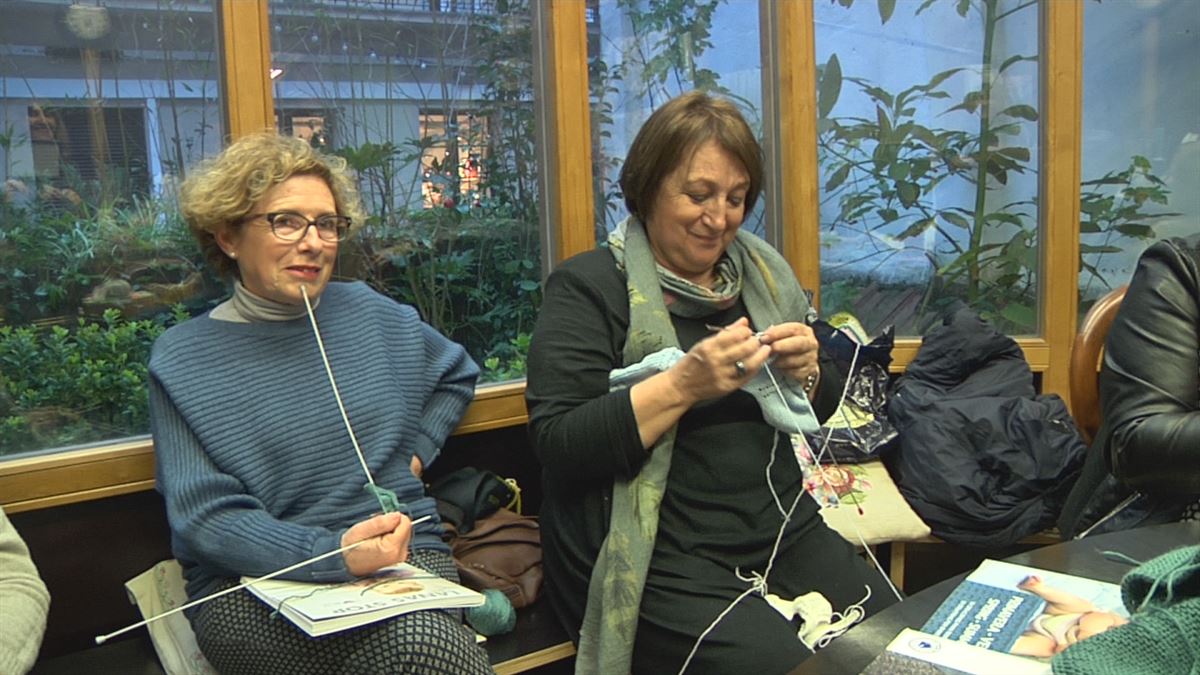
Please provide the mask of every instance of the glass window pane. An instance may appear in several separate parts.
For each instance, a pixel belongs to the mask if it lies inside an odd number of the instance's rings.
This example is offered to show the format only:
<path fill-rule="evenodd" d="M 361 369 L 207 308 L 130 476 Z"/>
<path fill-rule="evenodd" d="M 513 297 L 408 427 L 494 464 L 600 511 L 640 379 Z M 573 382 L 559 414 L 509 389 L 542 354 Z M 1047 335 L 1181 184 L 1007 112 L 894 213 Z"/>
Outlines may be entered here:
<path fill-rule="evenodd" d="M 278 127 L 346 159 L 356 172 L 370 220 L 340 251 L 338 277 L 364 280 L 383 293 L 417 308 L 427 322 L 465 346 L 484 371 L 481 382 L 523 378 L 526 347 L 539 301 L 540 252 L 534 115 L 531 16 L 526 0 L 275 0 L 269 5 Z"/>
<path fill-rule="evenodd" d="M 1200 4 L 1155 0 L 1132 0 L 1114 3 L 1085 3 L 1084 28 L 1081 225 L 1080 318 L 1099 297 L 1112 288 L 1129 282 L 1139 254 L 1155 239 L 1200 233 L 1200 93 L 1200 82 L 1195 73 L 1200 57 Z"/>
<path fill-rule="evenodd" d="M 1026 334 L 1037 332 L 1038 9 L 1036 3 L 1021 0 L 880 3 L 862 1 L 815 4 L 817 62 L 821 68 L 819 83 L 819 159 L 821 171 L 822 312 L 850 311 L 872 332 L 891 323 L 899 334 L 920 333 L 956 302 L 965 302 L 1007 333 Z"/>
<path fill-rule="evenodd" d="M 150 343 L 172 320 L 173 309 L 199 311 L 220 293 L 220 284 L 204 273 L 196 247 L 178 217 L 173 188 L 191 164 L 221 146 L 212 2 L 129 2 L 106 5 L 38 0 L 7 0 L 0 23 L 0 339 L 0 455 L 112 440 L 148 432 L 145 368 Z"/>
<path fill-rule="evenodd" d="M 674 96 L 695 89 L 707 90 L 733 99 L 762 142 L 762 76 L 758 3 L 741 0 L 697 0 L 692 3 L 658 0 L 599 0 L 588 13 L 590 87 L 592 100 L 593 171 L 597 242 L 602 241 L 628 214 L 617 183 L 623 159 L 639 128 L 654 109 Z M 756 234 L 764 235 L 762 198 L 741 226 Z"/>

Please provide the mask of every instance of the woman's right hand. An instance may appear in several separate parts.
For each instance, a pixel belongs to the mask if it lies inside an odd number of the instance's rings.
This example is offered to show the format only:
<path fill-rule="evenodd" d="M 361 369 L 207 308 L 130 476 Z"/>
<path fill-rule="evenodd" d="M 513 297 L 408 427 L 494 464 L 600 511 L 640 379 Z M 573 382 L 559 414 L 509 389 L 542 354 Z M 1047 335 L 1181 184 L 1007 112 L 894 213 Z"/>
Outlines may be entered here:
<path fill-rule="evenodd" d="M 667 373 L 675 387 L 683 397 L 690 399 L 692 403 L 722 397 L 737 390 L 754 376 L 771 355 L 771 349 L 762 343 L 749 325 L 749 320 L 743 317 L 723 328 L 709 337 L 696 343 Z M 736 365 L 739 361 L 745 368 L 741 373 Z"/>
<path fill-rule="evenodd" d="M 383 567 L 406 561 L 408 554 L 408 550 L 412 535 L 412 522 L 406 515 L 394 512 L 375 516 L 351 526 L 342 537 L 341 543 L 342 547 L 366 540 L 364 544 L 343 553 L 348 572 L 356 576 L 363 576 L 374 572 Z"/>
<path fill-rule="evenodd" d="M 643 447 L 648 449 L 694 405 L 701 401 L 718 398 L 737 390 L 754 376 L 771 355 L 771 348 L 762 344 L 750 328 L 748 319 L 741 318 L 707 338 L 698 342 L 668 370 L 641 381 L 630 389 L 630 398 Z M 744 369 L 741 373 L 736 365 L 740 361 Z"/>

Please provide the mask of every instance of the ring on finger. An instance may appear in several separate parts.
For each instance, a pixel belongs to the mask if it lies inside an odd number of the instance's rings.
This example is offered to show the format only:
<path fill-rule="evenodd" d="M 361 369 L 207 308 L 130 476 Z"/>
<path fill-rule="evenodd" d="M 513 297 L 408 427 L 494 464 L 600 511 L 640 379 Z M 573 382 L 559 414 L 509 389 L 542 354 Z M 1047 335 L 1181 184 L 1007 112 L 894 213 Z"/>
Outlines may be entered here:
<path fill-rule="evenodd" d="M 741 360 L 737 360 L 734 364 L 737 374 L 739 378 L 745 377 L 747 373 L 746 364 Z"/>

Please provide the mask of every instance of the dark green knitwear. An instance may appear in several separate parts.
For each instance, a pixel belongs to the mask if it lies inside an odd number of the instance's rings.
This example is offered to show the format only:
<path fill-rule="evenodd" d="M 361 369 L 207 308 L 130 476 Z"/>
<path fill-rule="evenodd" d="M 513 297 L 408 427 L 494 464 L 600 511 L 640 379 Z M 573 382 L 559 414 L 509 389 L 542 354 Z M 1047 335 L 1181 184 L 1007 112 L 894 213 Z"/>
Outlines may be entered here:
<path fill-rule="evenodd" d="M 1132 615 L 1130 623 L 1091 637 L 1068 648 L 1052 659 L 1052 670 L 1059 675 L 1158 675 L 1195 675 L 1200 673 L 1200 546 L 1190 546 L 1177 549 L 1155 558 L 1131 571 L 1122 581 L 1123 602 Z"/>

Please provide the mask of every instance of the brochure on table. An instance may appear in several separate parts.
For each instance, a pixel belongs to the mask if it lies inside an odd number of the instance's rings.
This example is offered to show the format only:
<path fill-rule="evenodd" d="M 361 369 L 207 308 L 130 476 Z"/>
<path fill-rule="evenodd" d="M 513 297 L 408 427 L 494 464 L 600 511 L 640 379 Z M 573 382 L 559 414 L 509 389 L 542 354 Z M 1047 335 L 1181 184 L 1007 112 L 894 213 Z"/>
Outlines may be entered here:
<path fill-rule="evenodd" d="M 1049 673 L 1051 656 L 1079 641 L 1128 621 L 1118 585 L 1000 561 L 986 560 L 953 590 L 919 631 L 906 628 L 864 673 Z"/>
<path fill-rule="evenodd" d="M 1000 673 L 1007 675 L 1051 675 L 1050 663 L 1039 660 L 1019 657 L 974 646 L 911 629 L 906 627 L 888 646 L 886 651 L 878 657 L 863 671 L 863 675 L 989 675 Z"/>

